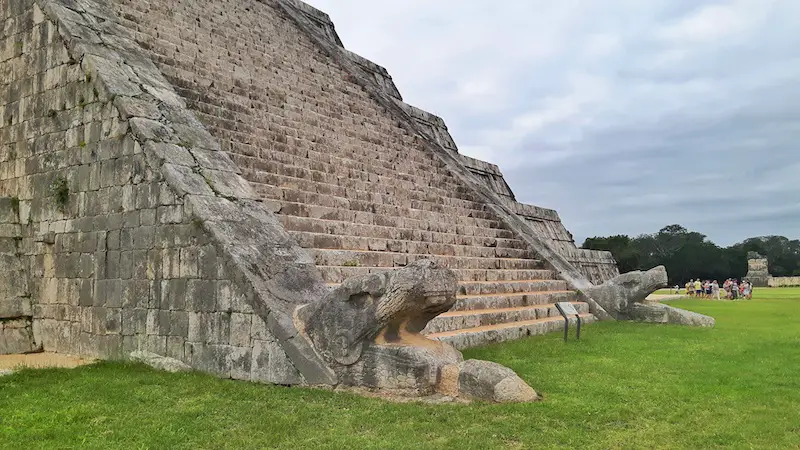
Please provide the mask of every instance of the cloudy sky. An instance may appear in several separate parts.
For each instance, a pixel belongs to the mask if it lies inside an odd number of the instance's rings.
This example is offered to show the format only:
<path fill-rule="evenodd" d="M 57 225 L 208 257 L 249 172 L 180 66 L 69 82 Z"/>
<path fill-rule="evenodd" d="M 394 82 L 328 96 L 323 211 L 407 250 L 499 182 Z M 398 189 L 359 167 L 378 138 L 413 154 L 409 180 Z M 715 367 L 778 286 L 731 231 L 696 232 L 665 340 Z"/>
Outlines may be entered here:
<path fill-rule="evenodd" d="M 507 0 L 501 3 L 490 0 L 305 0 L 330 14 L 346 47 L 388 68 L 407 102 L 444 117 L 462 153 L 499 164 L 519 201 L 556 209 L 580 245 L 585 236 L 655 232 L 666 224 L 678 223 L 704 233 L 720 245 L 728 245 L 754 235 L 779 234 L 800 239 L 800 0 Z"/>

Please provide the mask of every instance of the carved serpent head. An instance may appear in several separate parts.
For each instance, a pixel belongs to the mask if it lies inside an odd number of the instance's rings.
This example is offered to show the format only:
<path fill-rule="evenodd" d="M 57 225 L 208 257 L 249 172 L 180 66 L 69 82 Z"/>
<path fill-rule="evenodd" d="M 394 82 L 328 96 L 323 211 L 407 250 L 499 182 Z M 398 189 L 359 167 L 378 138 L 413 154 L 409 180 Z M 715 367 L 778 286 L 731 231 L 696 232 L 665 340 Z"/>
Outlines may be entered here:
<path fill-rule="evenodd" d="M 451 308 L 455 302 L 458 281 L 454 273 L 429 260 L 418 260 L 407 266 L 393 271 L 348 279 L 319 302 L 308 305 L 300 311 L 299 317 L 305 324 L 305 331 L 323 355 L 343 365 L 353 364 L 360 358 L 365 346 L 373 343 L 426 346 L 436 344 L 419 334 L 430 320 Z"/>

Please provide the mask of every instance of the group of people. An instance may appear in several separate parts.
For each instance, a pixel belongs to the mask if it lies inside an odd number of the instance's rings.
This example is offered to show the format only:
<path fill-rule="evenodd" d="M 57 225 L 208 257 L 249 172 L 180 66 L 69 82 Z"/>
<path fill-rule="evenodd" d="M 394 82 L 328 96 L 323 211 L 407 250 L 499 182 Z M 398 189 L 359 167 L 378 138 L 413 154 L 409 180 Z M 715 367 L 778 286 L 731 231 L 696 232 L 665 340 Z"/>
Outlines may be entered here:
<path fill-rule="evenodd" d="M 753 289 L 753 285 L 748 281 L 741 281 L 728 278 L 721 287 L 717 280 L 709 280 L 701 281 L 700 279 L 692 280 L 686 283 L 685 287 L 687 295 L 691 297 L 713 299 L 720 300 L 722 291 L 724 291 L 726 299 L 732 300 L 743 299 L 752 299 Z M 680 287 L 676 285 L 676 294 Z"/>

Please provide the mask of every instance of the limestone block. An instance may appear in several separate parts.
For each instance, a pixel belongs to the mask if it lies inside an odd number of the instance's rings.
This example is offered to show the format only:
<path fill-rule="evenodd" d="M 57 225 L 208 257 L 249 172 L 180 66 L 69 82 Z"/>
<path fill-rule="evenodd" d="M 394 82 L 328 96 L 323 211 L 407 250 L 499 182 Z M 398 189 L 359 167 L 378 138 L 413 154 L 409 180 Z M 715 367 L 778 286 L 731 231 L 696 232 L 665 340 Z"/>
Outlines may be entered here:
<path fill-rule="evenodd" d="M 191 168 L 170 164 L 164 164 L 161 169 L 166 179 L 179 196 L 183 196 L 188 194 L 197 195 L 214 196 L 215 194 L 205 179 L 201 176 L 193 172 Z"/>
<path fill-rule="evenodd" d="M 192 155 L 186 148 L 173 144 L 159 142 L 149 141 L 145 143 L 144 150 L 152 167 L 160 168 L 162 164 L 167 163 L 180 166 L 195 167 L 197 163 Z"/>
<path fill-rule="evenodd" d="M 0 354 L 16 354 L 32 352 L 37 350 L 37 345 L 34 340 L 32 322 L 30 318 L 12 320 L 0 320 Z M 50 336 L 55 338 L 55 333 L 51 333 Z"/>
<path fill-rule="evenodd" d="M 231 357 L 234 348 L 228 345 L 209 344 L 188 342 L 185 345 L 186 359 L 192 368 L 206 372 L 212 373 L 222 377 L 230 377 L 232 366 L 232 361 Z"/>
<path fill-rule="evenodd" d="M 157 120 L 161 117 L 161 113 L 158 108 L 157 104 L 153 101 L 146 99 L 123 96 L 117 96 L 114 100 L 114 104 L 117 108 L 124 119 L 139 117 L 150 119 Z"/>
<path fill-rule="evenodd" d="M 129 121 L 132 130 L 137 138 L 142 141 L 146 141 L 150 140 L 158 142 L 171 142 L 174 137 L 172 131 L 159 121 L 145 118 L 140 118 L 131 118 Z"/>
<path fill-rule="evenodd" d="M 151 352 L 143 351 L 135 351 L 130 354 L 130 359 L 134 361 L 143 363 L 158 370 L 161 370 L 174 373 L 181 372 L 188 372 L 192 370 L 192 368 L 186 364 L 176 359 L 163 356 Z"/>
<path fill-rule="evenodd" d="M 10 319 L 23 317 L 32 315 L 32 311 L 30 298 L 22 298 L 18 297 L 12 298 L 4 297 L 0 294 L 0 319 Z"/>
<path fill-rule="evenodd" d="M 208 184 L 215 192 L 224 197 L 242 199 L 255 199 L 259 198 L 248 183 L 234 172 L 230 172 L 207 169 L 202 169 L 201 172 Z"/>
<path fill-rule="evenodd" d="M 167 336 L 166 343 L 166 356 L 181 361 L 185 359 L 185 345 L 186 341 L 185 336 Z"/>
<path fill-rule="evenodd" d="M 230 344 L 235 346 L 244 347 L 250 346 L 251 337 L 250 334 L 252 326 L 252 314 L 233 313 L 231 314 L 230 329 Z"/>
<path fill-rule="evenodd" d="M 192 149 L 191 153 L 196 159 L 199 166 L 203 168 L 240 174 L 242 170 L 237 166 L 236 166 L 227 154 L 221 151 L 217 151 L 197 149 Z"/>
<path fill-rule="evenodd" d="M 118 96 L 125 96 L 132 97 L 141 94 L 142 92 L 138 84 L 138 79 L 134 73 L 126 66 L 96 55 L 85 55 L 82 66 L 85 71 L 102 75 L 101 81 L 109 97 Z M 140 124 L 143 122 L 137 120 Z"/>
<path fill-rule="evenodd" d="M 264 341 L 258 340 L 253 343 L 250 380 L 285 385 L 290 385 L 303 384 L 303 378 L 295 368 L 281 347 L 281 345 L 274 341 Z"/>
<path fill-rule="evenodd" d="M 538 394 L 510 369 L 493 362 L 477 360 L 467 360 L 459 365 L 459 394 L 482 400 L 497 402 L 530 402 L 538 399 Z"/>
<path fill-rule="evenodd" d="M 192 148 L 196 147 L 213 151 L 220 151 L 220 146 L 218 142 L 197 120 L 192 117 L 189 121 L 182 123 L 170 123 L 175 136 L 176 142 L 182 143 L 181 145 Z M 189 114 L 187 110 L 186 114 Z"/>
<path fill-rule="evenodd" d="M 250 380 L 252 369 L 251 365 L 252 363 L 252 348 L 248 346 L 246 347 L 242 347 L 232 346 L 229 356 L 231 363 L 231 367 L 230 378 L 238 380 Z"/>

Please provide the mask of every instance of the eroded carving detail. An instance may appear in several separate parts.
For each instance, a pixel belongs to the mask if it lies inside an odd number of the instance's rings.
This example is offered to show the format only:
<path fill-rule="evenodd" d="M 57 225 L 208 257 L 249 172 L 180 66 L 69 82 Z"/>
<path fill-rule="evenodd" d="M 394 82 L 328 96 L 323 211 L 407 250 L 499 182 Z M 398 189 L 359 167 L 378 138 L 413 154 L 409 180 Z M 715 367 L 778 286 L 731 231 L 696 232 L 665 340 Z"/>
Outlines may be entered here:
<path fill-rule="evenodd" d="M 452 271 L 438 267 L 433 261 L 420 260 L 395 271 L 349 279 L 332 291 L 321 301 L 300 307 L 296 312 L 295 321 L 302 334 L 310 340 L 336 374 L 341 385 L 364 387 L 401 395 L 430 395 L 438 393 L 452 396 L 458 394 L 457 383 L 463 360 L 461 353 L 448 344 L 426 338 L 421 332 L 430 320 L 451 308 L 456 301 L 457 279 Z M 520 380 L 529 392 L 534 391 Z M 525 398 L 535 399 L 535 394 Z"/>

